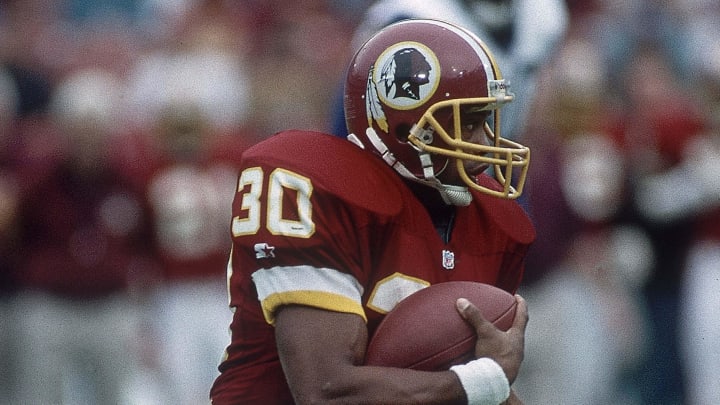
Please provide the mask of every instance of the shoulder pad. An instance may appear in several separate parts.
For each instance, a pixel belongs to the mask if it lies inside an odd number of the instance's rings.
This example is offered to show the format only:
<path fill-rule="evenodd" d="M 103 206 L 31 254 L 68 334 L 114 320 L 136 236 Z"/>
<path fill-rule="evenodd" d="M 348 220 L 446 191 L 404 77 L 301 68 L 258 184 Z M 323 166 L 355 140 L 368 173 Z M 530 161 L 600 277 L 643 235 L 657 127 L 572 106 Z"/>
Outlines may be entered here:
<path fill-rule="evenodd" d="M 291 130 L 281 132 L 253 146 L 244 152 L 242 159 L 242 168 L 260 164 L 278 167 L 293 171 L 311 179 L 315 188 L 323 190 L 350 204 L 384 215 L 395 215 L 402 209 L 401 180 L 392 169 L 379 159 L 343 138 L 322 133 L 309 131 Z"/>
<path fill-rule="evenodd" d="M 490 219 L 494 222 L 510 237 L 519 243 L 528 244 L 532 243 L 535 239 L 536 235 L 535 228 L 526 212 L 516 200 L 505 199 L 492 196 L 473 190 L 473 198 Z M 483 174 L 477 177 L 478 182 L 487 187 L 494 188 L 500 187 L 488 176 Z"/>

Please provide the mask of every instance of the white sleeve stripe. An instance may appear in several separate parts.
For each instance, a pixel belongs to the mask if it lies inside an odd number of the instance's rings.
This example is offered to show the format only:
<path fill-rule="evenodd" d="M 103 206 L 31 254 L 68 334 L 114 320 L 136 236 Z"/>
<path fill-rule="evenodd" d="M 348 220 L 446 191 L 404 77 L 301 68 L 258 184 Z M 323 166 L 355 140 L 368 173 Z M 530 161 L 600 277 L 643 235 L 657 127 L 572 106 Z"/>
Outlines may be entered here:
<path fill-rule="evenodd" d="M 345 297 L 360 304 L 364 290 L 362 286 L 354 276 L 329 268 L 319 268 L 307 265 L 299 266 L 279 266 L 255 271 L 252 275 L 258 294 L 258 298 L 261 302 L 273 294 L 297 291 L 318 291 Z"/>

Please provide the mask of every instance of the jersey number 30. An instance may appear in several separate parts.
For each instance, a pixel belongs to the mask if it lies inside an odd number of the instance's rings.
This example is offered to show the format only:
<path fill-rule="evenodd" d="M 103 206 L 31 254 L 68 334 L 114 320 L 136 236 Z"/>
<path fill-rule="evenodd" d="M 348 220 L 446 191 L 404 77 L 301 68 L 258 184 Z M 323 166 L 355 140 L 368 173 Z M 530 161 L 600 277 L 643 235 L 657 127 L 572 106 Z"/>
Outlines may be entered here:
<path fill-rule="evenodd" d="M 258 232 L 262 224 L 261 212 L 263 202 L 267 202 L 267 211 L 265 223 L 266 228 L 271 234 L 302 238 L 309 238 L 315 232 L 315 225 L 312 220 L 312 205 L 310 199 L 313 189 L 311 181 L 307 178 L 296 173 L 280 168 L 273 170 L 267 178 L 267 187 L 263 187 L 266 180 L 263 169 L 259 167 L 253 167 L 244 170 L 240 175 L 237 192 L 242 193 L 241 209 L 246 212 L 246 216 L 234 216 L 232 223 L 232 232 L 235 237 L 254 234 Z M 287 191 L 293 191 L 296 196 L 296 214 L 290 218 L 284 218 L 283 200 Z M 263 200 L 263 190 L 267 190 L 266 196 Z"/>

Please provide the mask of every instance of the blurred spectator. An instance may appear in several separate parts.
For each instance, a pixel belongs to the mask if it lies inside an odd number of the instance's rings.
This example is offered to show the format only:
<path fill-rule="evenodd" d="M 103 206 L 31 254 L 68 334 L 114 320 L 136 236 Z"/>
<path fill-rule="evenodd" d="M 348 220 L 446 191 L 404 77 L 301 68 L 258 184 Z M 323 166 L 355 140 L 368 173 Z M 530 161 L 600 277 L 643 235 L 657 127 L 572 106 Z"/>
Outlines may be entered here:
<path fill-rule="evenodd" d="M 47 136 L 57 136 L 57 148 L 41 158 L 51 160 L 54 165 L 24 188 L 20 211 L 21 256 L 17 274 L 21 289 L 17 302 L 16 326 L 18 345 L 18 401 L 25 403 L 123 403 L 136 367 L 130 339 L 136 335 L 137 315 L 128 293 L 140 263 L 144 262 L 142 247 L 145 243 L 140 199 L 124 186 L 119 175 L 109 163 L 108 143 L 119 124 L 115 113 L 122 101 L 122 84 L 106 72 L 90 70 L 77 72 L 63 80 L 53 94 L 51 114 L 59 128 Z M 39 151 L 27 149 L 30 154 Z"/>
<path fill-rule="evenodd" d="M 603 55 L 587 39 L 570 35 L 561 47 L 558 56 L 543 75 L 538 96 L 542 103 L 536 107 L 526 137 L 533 150 L 533 167 L 529 205 L 539 231 L 537 241 L 530 251 L 525 284 L 521 292 L 532 306 L 534 322 L 528 325 L 524 368 L 516 383 L 517 392 L 529 403 L 594 404 L 637 404 L 637 388 L 624 380 L 638 367 L 644 351 L 645 324 L 642 302 L 636 298 L 645 281 L 653 259 L 647 236 L 623 217 L 628 193 L 625 180 L 627 165 L 623 154 L 610 135 L 614 113 L 611 99 L 607 98 L 608 74 L 602 62 Z"/>
<path fill-rule="evenodd" d="M 684 395 L 683 374 L 678 348 L 679 295 L 683 272 L 695 230 L 694 209 L 686 204 L 688 196 L 697 195 L 699 190 L 691 187 L 693 179 L 687 176 L 674 176 L 674 182 L 661 184 L 658 179 L 671 179 L 681 163 L 686 150 L 698 140 L 706 130 L 707 123 L 693 91 L 683 84 L 663 48 L 653 43 L 641 43 L 627 69 L 625 90 L 628 102 L 622 135 L 622 141 L 631 163 L 629 177 L 634 186 L 633 194 L 637 216 L 648 233 L 656 253 L 657 260 L 644 291 L 652 333 L 649 337 L 650 357 L 641 374 L 644 398 L 648 403 L 673 404 L 681 402 Z M 701 155 L 694 155 L 692 165 L 698 165 Z"/>
<path fill-rule="evenodd" d="M 16 265 L 17 255 L 17 213 L 19 206 L 19 186 L 13 169 L 10 164 L 8 153 L 11 140 L 11 132 L 14 126 L 18 97 L 14 79 L 6 70 L 0 67 L 0 398 L 12 398 L 15 377 L 14 356 L 15 341 L 13 336 L 12 299 L 16 286 L 11 273 Z"/>
<path fill-rule="evenodd" d="M 209 388 L 218 373 L 217 368 L 228 339 L 227 327 L 232 314 L 222 309 L 227 306 L 226 271 L 229 249 L 225 241 L 229 226 L 227 215 L 236 184 L 237 173 L 234 165 L 243 149 L 256 140 L 254 132 L 246 128 L 250 98 L 248 73 L 244 61 L 242 38 L 222 17 L 233 12 L 223 2 L 205 1 L 192 5 L 185 19 L 177 19 L 173 28 L 177 36 L 170 42 L 162 44 L 141 57 L 130 73 L 132 118 L 136 133 L 127 134 L 129 143 L 145 148 L 133 153 L 144 158 L 149 171 L 143 174 L 143 193 L 151 212 L 154 256 L 160 267 L 159 277 L 153 285 L 146 286 L 149 296 L 143 311 L 147 337 L 139 351 L 145 354 L 146 376 L 156 383 L 149 388 L 160 403 L 185 404 L 207 403 Z M 131 170 L 135 162 L 125 163 Z"/>
<path fill-rule="evenodd" d="M 152 213 L 155 255 L 160 265 L 161 272 L 157 284 L 149 287 L 150 296 L 145 309 L 147 333 L 151 339 L 143 343 L 148 346 L 142 351 L 150 354 L 155 360 L 150 365 L 157 374 L 161 398 L 166 398 L 162 403 L 193 404 L 207 400 L 207 387 L 216 378 L 218 364 L 228 338 L 226 327 L 230 313 L 225 317 L 222 308 L 228 304 L 225 283 L 225 270 L 229 251 L 223 237 L 227 231 L 227 203 L 234 190 L 236 174 L 231 161 L 223 161 L 213 154 L 214 135 L 205 126 L 206 117 L 184 107 L 174 107 L 178 110 L 169 109 L 159 116 L 162 124 L 159 129 L 162 145 L 158 170 L 149 180 L 145 194 Z M 242 148 L 237 145 L 224 145 L 236 151 Z"/>
<path fill-rule="evenodd" d="M 37 141 L 43 140 L 42 136 L 32 136 L 29 129 L 43 125 L 34 125 L 33 117 L 42 114 L 47 105 L 50 92 L 49 79 L 39 66 L 23 58 L 20 45 L 32 45 L 32 41 L 21 42 L 33 34 L 34 23 L 43 17 L 31 18 L 21 9 L 32 6 L 18 2 L 3 2 L 0 6 L 0 347 L 0 397 L 12 403 L 19 379 L 17 365 L 21 359 L 18 355 L 19 340 L 16 333 L 15 304 L 18 287 L 17 276 L 18 261 L 23 255 L 20 239 L 19 211 L 21 206 L 24 184 L 33 181 L 26 175 L 32 172 L 24 167 L 40 168 L 33 165 L 23 164 L 30 160 L 22 157 L 22 151 Z M 42 142 L 38 142 L 35 152 L 36 156 L 42 156 L 45 149 Z M 26 18 L 25 24 L 20 24 L 21 16 Z M 47 3 L 47 9 L 51 11 L 52 5 Z M 23 51 L 30 52 L 29 46 Z"/>

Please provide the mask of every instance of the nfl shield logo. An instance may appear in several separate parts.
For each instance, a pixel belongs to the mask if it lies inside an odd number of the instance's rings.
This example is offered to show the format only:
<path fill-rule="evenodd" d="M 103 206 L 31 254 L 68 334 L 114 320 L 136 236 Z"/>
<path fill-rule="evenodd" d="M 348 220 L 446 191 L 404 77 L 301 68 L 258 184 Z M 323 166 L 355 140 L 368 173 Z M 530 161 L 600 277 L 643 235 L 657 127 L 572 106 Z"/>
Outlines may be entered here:
<path fill-rule="evenodd" d="M 455 265 L 455 260 L 454 262 L 455 257 L 453 252 L 448 250 L 443 250 L 442 253 L 442 257 L 443 267 L 448 270 L 453 269 Z"/>

